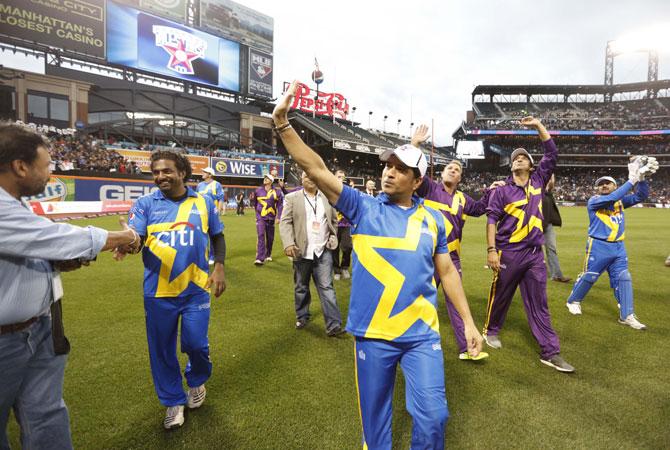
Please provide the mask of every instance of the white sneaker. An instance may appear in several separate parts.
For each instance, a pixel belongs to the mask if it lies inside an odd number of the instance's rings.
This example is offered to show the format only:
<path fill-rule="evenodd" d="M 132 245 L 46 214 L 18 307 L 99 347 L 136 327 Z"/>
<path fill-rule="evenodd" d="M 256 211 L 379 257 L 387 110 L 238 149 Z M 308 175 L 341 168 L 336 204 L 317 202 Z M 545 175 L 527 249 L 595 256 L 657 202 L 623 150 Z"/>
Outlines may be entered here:
<path fill-rule="evenodd" d="M 339 280 L 341 279 L 341 275 L 336 273 L 335 275 L 334 273 L 334 280 Z"/>
<path fill-rule="evenodd" d="M 262 261 L 258 259 L 257 258 L 254 262 L 254 263 L 256 266 L 260 266 L 264 264 L 263 261 Z"/>
<path fill-rule="evenodd" d="M 197 387 L 193 387 L 189 388 L 188 393 L 187 405 L 189 409 L 193 409 L 198 408 L 204 403 L 206 394 L 205 384 Z"/>
<path fill-rule="evenodd" d="M 209 266 L 213 266 L 215 263 L 214 259 L 210 259 L 208 262 Z"/>
<path fill-rule="evenodd" d="M 647 328 L 645 324 L 640 323 L 635 314 L 629 314 L 624 320 L 618 319 L 618 323 L 625 325 L 637 330 L 644 330 Z"/>
<path fill-rule="evenodd" d="M 273 261 L 272 257 L 267 257 L 266 259 L 265 257 L 265 262 L 271 262 Z"/>
<path fill-rule="evenodd" d="M 502 344 L 498 336 L 488 336 L 484 333 L 483 337 L 488 346 L 489 346 L 493 348 L 498 349 L 502 348 Z"/>
<path fill-rule="evenodd" d="M 183 425 L 184 421 L 184 405 L 178 405 L 176 406 L 168 407 L 166 413 L 165 419 L 163 424 L 165 429 L 170 429 L 179 427 Z"/>
<path fill-rule="evenodd" d="M 343 269 L 342 272 L 342 278 L 345 279 L 349 279 L 352 277 L 347 269 Z"/>
<path fill-rule="evenodd" d="M 571 314 L 576 315 L 580 315 L 582 314 L 581 307 L 581 303 L 579 302 L 567 302 L 566 304 L 567 308 Z"/>

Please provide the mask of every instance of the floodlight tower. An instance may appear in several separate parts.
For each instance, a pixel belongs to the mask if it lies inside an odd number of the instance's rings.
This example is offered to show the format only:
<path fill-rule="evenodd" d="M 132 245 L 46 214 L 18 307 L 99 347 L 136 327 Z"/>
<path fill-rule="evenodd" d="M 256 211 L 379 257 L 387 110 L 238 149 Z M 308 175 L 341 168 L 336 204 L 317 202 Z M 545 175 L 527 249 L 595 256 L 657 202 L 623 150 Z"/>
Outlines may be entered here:
<path fill-rule="evenodd" d="M 614 66 L 614 58 L 622 54 L 638 52 L 648 53 L 648 71 L 647 82 L 658 82 L 658 51 L 646 45 L 637 46 L 625 45 L 621 45 L 621 42 L 611 40 L 607 42 L 606 51 L 605 77 L 604 82 L 605 86 L 613 86 Z M 647 90 L 647 98 L 656 98 L 657 91 L 654 87 Z M 605 95 L 605 102 L 611 102 L 612 98 L 612 92 L 608 91 Z"/>

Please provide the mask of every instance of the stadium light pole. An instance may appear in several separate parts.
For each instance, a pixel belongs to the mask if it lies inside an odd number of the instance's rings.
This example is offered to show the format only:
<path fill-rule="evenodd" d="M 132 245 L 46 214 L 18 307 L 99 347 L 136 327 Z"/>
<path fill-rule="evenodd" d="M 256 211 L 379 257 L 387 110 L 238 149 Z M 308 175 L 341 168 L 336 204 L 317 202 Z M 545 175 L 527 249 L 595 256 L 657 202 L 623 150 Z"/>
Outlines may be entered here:
<path fill-rule="evenodd" d="M 399 137 L 400 135 L 400 129 L 401 119 L 398 119 L 397 122 L 397 133 Z"/>
<path fill-rule="evenodd" d="M 333 124 L 336 124 L 335 111 L 338 107 L 339 103 L 336 101 L 334 102 L 333 103 L 332 120 Z"/>
<path fill-rule="evenodd" d="M 352 107 L 351 122 L 351 126 L 353 127 L 354 125 L 355 115 L 357 108 L 358 107 L 354 107 L 356 106 Z"/>
<path fill-rule="evenodd" d="M 388 115 L 384 115 L 383 120 L 383 132 L 386 133 L 386 121 L 388 117 Z"/>
<path fill-rule="evenodd" d="M 414 122 L 411 122 L 410 125 L 410 133 L 409 131 L 410 137 L 412 136 L 412 132 L 414 124 Z"/>
<path fill-rule="evenodd" d="M 371 117 L 373 113 L 373 111 L 369 111 L 368 122 L 368 131 L 371 127 Z"/>

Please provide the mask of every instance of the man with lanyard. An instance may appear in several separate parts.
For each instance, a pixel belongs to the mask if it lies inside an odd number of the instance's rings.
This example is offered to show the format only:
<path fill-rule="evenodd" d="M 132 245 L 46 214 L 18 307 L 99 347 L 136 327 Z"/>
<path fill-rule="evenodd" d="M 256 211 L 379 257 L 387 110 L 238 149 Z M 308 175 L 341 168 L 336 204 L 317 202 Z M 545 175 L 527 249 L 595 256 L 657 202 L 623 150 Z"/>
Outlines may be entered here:
<path fill-rule="evenodd" d="M 629 165 L 629 180 L 618 188 L 614 179 L 608 176 L 601 177 L 596 180 L 595 186 L 598 194 L 590 198 L 587 203 L 587 209 L 589 216 L 589 226 L 583 272 L 579 276 L 567 301 L 567 308 L 572 315 L 580 315 L 582 301 L 603 271 L 607 270 L 612 288 L 619 307 L 619 323 L 637 330 L 643 330 L 647 327 L 639 321 L 634 313 L 632 279 L 628 266 L 628 258 L 624 243 L 625 233 L 624 209 L 642 202 L 648 197 L 649 187 L 643 176 L 657 172 L 658 166 L 655 157 L 636 157 Z M 628 194 L 634 186 L 634 194 Z"/>
<path fill-rule="evenodd" d="M 333 257 L 331 250 L 337 245 L 336 230 L 336 211 L 332 208 L 313 182 L 303 172 L 301 178 L 303 189 L 289 194 L 285 197 L 283 210 L 279 228 L 285 254 L 292 259 L 294 274 L 294 295 L 296 315 L 296 329 L 303 329 L 311 318 L 309 309 L 311 301 L 310 286 L 310 278 L 313 279 L 319 296 L 326 326 L 327 335 L 333 337 L 344 333 L 333 284 Z"/>
<path fill-rule="evenodd" d="M 200 195 L 184 184 L 191 175 L 190 161 L 183 155 L 169 151 L 157 151 L 151 154 L 151 171 L 159 190 L 139 198 L 130 210 L 128 225 L 142 237 L 144 272 L 144 301 L 147 334 L 152 376 L 159 400 L 167 409 L 163 425 L 167 430 L 184 424 L 184 403 L 191 409 L 200 407 L 206 398 L 205 383 L 212 373 L 207 333 L 210 314 L 210 288 L 214 287 L 214 296 L 219 297 L 226 288 L 224 266 L 226 248 L 222 224 L 211 197 Z M 181 351 L 188 355 L 188 362 L 184 371 L 189 390 L 185 394 L 176 349 L 178 325 L 181 316 Z M 213 243 L 215 263 L 210 276 L 208 272 L 208 254 L 211 239 Z M 119 260 L 127 253 L 137 253 L 141 246 L 119 248 L 116 256 Z"/>
<path fill-rule="evenodd" d="M 337 236 L 338 246 L 333 250 L 334 264 L 334 279 L 337 280 L 350 278 L 349 268 L 350 266 L 352 247 L 350 229 L 350 224 L 346 217 L 341 212 L 337 211 Z M 346 180 L 346 176 L 344 171 L 340 169 L 335 172 L 335 176 L 344 184 Z"/>
<path fill-rule="evenodd" d="M 487 239 L 488 265 L 494 272 L 487 308 L 487 317 L 484 327 L 484 339 L 491 348 L 502 348 L 499 335 L 516 289 L 519 285 L 531 332 L 541 347 L 541 362 L 561 372 L 574 372 L 574 368 L 560 356 L 559 339 L 552 326 L 547 300 L 546 284 L 547 280 L 542 248 L 544 241 L 541 204 L 544 191 L 557 164 L 558 151 L 550 135 L 540 121 L 532 117 L 524 117 L 520 123 L 538 131 L 545 154 L 535 169 L 531 155 L 523 148 L 517 148 L 511 155 L 512 173 L 503 186 L 499 187 L 491 194 L 488 208 Z"/>
<path fill-rule="evenodd" d="M 256 216 L 257 240 L 257 249 L 256 258 L 254 264 L 259 266 L 272 261 L 272 251 L 275 229 L 275 224 L 279 222 L 281 215 L 283 199 L 283 195 L 281 190 L 273 187 L 274 177 L 270 174 L 266 174 L 263 179 L 263 185 L 257 188 L 255 191 L 254 199 Z"/>
<path fill-rule="evenodd" d="M 441 212 L 445 217 L 446 236 L 451 259 L 462 279 L 462 274 L 460 254 L 463 227 L 468 216 L 479 217 L 485 214 L 492 189 L 504 184 L 504 182 L 495 182 L 485 192 L 481 199 L 476 201 L 458 189 L 462 176 L 463 168 L 459 161 L 453 160 L 443 168 L 441 178 L 443 182 L 436 182 L 425 176 L 422 182 L 416 191 L 417 195 L 425 199 L 423 204 Z M 473 360 L 467 350 L 467 344 L 464 333 L 464 324 L 453 304 L 447 299 L 446 303 L 451 325 L 458 345 L 458 356 L 460 360 Z M 429 137 L 427 125 L 419 125 L 412 137 L 412 145 L 417 147 Z M 483 359 L 489 356 L 487 352 L 480 352 L 476 359 Z M 435 277 L 438 287 L 440 282 L 437 272 Z"/>
<path fill-rule="evenodd" d="M 274 109 L 273 118 L 277 132 L 290 155 L 304 170 L 330 202 L 351 221 L 354 253 L 351 297 L 347 329 L 355 338 L 355 365 L 359 407 L 363 428 L 363 447 L 370 449 L 390 449 L 392 445 L 391 427 L 393 388 L 398 363 L 402 367 L 407 389 L 407 408 L 413 419 L 412 448 L 443 449 L 445 428 L 448 412 L 445 396 L 444 371 L 437 312 L 437 292 L 433 278 L 436 267 L 444 289 L 464 320 L 469 353 L 474 357 L 481 351 L 482 339 L 475 327 L 457 271 L 448 255 L 444 217 L 439 212 L 424 206 L 422 200 L 413 194 L 425 173 L 428 164 L 422 152 L 414 146 L 407 145 L 386 152 L 379 157 L 386 163 L 382 177 L 382 193 L 373 198 L 341 183 L 326 167 L 321 157 L 306 145 L 292 128 L 287 117 L 290 103 L 298 87 L 295 80 Z"/>
<path fill-rule="evenodd" d="M 214 179 L 215 172 L 213 168 L 207 166 L 202 172 L 202 177 L 203 181 L 198 184 L 196 191 L 200 194 L 209 196 L 213 201 L 216 208 L 219 213 L 225 212 L 224 200 L 225 196 L 222 185 Z"/>

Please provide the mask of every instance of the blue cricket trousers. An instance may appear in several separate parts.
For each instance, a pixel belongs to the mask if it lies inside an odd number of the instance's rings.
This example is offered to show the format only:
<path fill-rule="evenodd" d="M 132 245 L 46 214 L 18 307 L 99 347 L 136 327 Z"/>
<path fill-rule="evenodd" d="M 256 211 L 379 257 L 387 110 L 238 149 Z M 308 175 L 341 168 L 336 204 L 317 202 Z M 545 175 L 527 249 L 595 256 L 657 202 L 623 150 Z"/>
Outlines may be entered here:
<path fill-rule="evenodd" d="M 209 347 L 207 333 L 210 314 L 210 293 L 204 293 L 185 298 L 165 298 L 145 297 L 144 302 L 146 318 L 146 326 L 151 369 L 154 385 L 161 404 L 167 407 L 184 404 L 188 401 L 183 386 L 183 382 L 176 350 L 179 319 L 181 316 L 181 351 L 189 356 L 184 373 L 189 387 L 196 387 L 205 383 L 212 373 L 212 364 L 209 358 Z"/>

